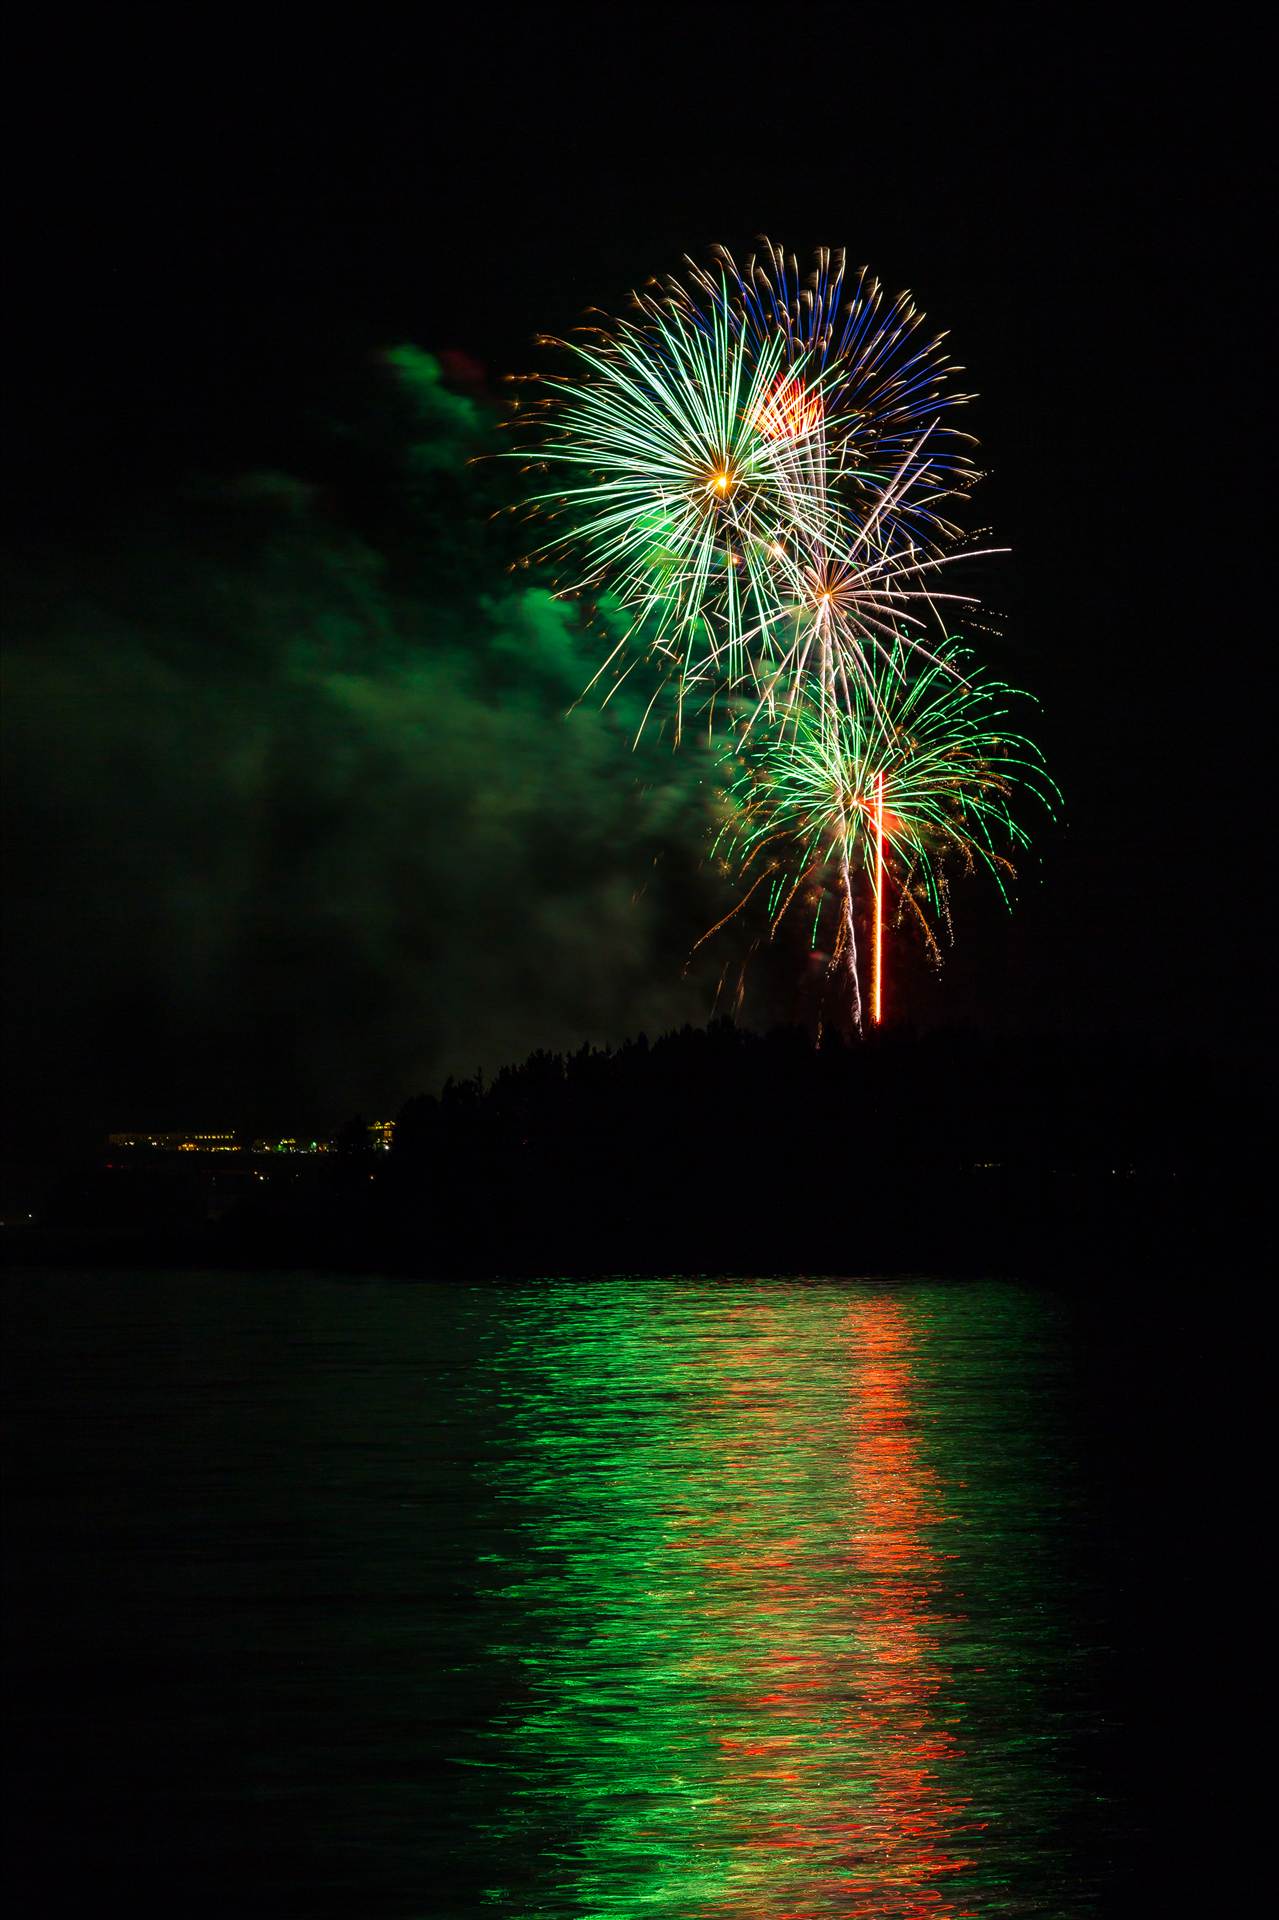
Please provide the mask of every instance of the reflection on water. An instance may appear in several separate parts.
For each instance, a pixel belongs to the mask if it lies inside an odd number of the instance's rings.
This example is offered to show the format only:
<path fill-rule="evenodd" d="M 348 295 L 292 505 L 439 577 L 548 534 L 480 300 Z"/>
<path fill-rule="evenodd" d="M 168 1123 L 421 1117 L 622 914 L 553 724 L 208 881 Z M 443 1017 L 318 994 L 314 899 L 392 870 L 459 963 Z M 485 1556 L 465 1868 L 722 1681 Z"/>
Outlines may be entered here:
<path fill-rule="evenodd" d="M 1070 1643 L 1060 1584 L 1070 1565 L 1069 1473 L 1054 1426 L 1054 1361 L 1042 1304 L 1013 1290 L 723 1283 L 556 1287 L 506 1302 L 505 1338 L 495 1356 L 518 1437 L 494 1480 L 525 1512 L 524 1546 L 498 1585 L 529 1691 L 496 1728 L 496 1747 L 518 1770 L 511 1797 L 494 1819 L 503 1855 L 522 1831 L 532 1856 L 530 1881 L 488 1890 L 499 1911 L 663 1916 L 888 1916 L 1087 1913 L 1090 1899 L 1081 1864 L 1063 1845 L 1087 1715 L 1069 1696 Z"/>
<path fill-rule="evenodd" d="M 140 1914 L 344 1915 L 446 1920 L 492 1911 L 528 1920 L 1013 1916 L 1085 1920 L 1114 1895 L 1110 1826 L 1096 1750 L 1096 1609 L 1073 1446 L 1066 1342 L 1048 1300 L 1001 1285 L 635 1280 L 486 1289 L 275 1276 L 91 1275 L 10 1279 L 8 1520 L 17 1682 L 9 1735 L 29 1859 L 17 1882 L 33 1910 L 54 1910 L 51 1875 Z"/>

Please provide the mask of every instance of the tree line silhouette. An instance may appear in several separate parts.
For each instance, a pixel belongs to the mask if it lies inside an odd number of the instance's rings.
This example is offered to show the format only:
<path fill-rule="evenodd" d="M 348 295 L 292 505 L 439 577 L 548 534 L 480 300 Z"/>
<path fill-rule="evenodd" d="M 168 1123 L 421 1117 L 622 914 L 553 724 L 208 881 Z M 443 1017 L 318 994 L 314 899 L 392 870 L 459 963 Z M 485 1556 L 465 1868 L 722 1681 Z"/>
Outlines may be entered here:
<path fill-rule="evenodd" d="M 403 1105 L 390 1152 L 378 1149 L 359 1115 L 337 1130 L 334 1152 L 257 1174 L 155 1165 L 123 1178 L 100 1169 L 69 1183 L 48 1224 L 90 1236 L 82 1257 L 189 1258 L 245 1264 L 321 1265 L 431 1273 L 1051 1271 L 1076 1275 L 1199 1259 L 1243 1220 L 1262 1183 L 1242 1077 L 1179 1048 L 1159 1058 L 1120 1040 L 998 1038 L 967 1030 L 814 1038 L 796 1027 L 759 1034 L 726 1022 L 564 1055 L 540 1050 L 493 1076 L 454 1080 Z M 94 1245 L 92 1235 L 108 1228 L 126 1240 Z"/>
<path fill-rule="evenodd" d="M 370 1152 L 359 1124 L 350 1125 L 326 1195 L 329 1246 L 351 1239 L 399 1266 L 485 1272 L 890 1270 L 1054 1266 L 1085 1253 L 1109 1261 L 1175 1254 L 1241 1167 L 1239 1108 L 1221 1071 L 1178 1052 L 1161 1062 L 1115 1041 L 993 1039 L 974 1032 L 880 1032 L 860 1041 L 828 1036 L 820 1046 L 799 1028 L 756 1034 L 727 1022 L 565 1055 L 539 1051 L 487 1081 L 479 1074 L 405 1103 L 389 1156 Z"/>

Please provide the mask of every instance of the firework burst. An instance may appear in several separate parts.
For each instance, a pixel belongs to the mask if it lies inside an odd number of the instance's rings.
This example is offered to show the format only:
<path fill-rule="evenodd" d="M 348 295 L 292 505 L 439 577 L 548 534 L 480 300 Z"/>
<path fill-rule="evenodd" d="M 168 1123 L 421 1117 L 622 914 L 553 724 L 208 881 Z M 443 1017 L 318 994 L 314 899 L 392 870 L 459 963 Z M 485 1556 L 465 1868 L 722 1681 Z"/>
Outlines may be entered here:
<path fill-rule="evenodd" d="M 780 340 L 785 378 L 820 379 L 829 426 L 830 454 L 842 477 L 871 511 L 882 491 L 895 481 L 896 507 L 886 524 L 890 544 L 953 539 L 958 531 L 945 516 L 944 502 L 965 498 L 974 480 L 970 449 L 976 444 L 951 416 L 972 397 L 950 384 L 959 370 L 945 351 L 945 334 L 928 335 L 923 316 L 908 292 L 889 300 L 866 268 L 850 276 L 843 250 L 818 249 L 808 276 L 801 276 L 797 256 L 765 238 L 740 268 L 727 248 L 714 249 L 711 269 L 687 260 L 685 278 L 667 277 L 644 296 L 649 311 L 678 310 L 700 317 L 723 286 L 733 290 L 730 312 L 749 355 L 772 357 Z"/>
<path fill-rule="evenodd" d="M 572 358 L 571 372 L 545 378 L 536 410 L 538 467 L 550 483 L 532 494 L 533 504 L 560 526 L 533 556 L 574 568 L 561 590 L 578 594 L 606 586 L 626 610 L 645 651 L 689 686 L 715 673 L 734 684 L 750 672 L 745 636 L 768 631 L 775 611 L 772 556 L 782 537 L 798 527 L 809 541 L 825 542 L 836 536 L 826 522 L 832 507 L 821 479 L 822 412 L 819 405 L 792 431 L 775 431 L 782 344 L 753 355 L 730 324 L 726 293 L 704 327 L 673 311 L 642 328 L 623 321 L 562 345 Z"/>
<path fill-rule="evenodd" d="M 859 1021 L 861 1000 L 856 941 L 857 894 L 864 898 L 872 945 L 872 1019 L 882 1018 L 883 938 L 886 922 L 909 916 L 936 957 L 940 952 L 937 928 L 948 923 L 949 872 L 987 870 L 1007 902 L 1015 852 L 1029 845 L 1029 835 L 1012 810 L 1018 794 L 1029 794 L 1051 811 L 1057 793 L 1035 744 L 1010 722 L 1014 708 L 1029 697 L 982 673 L 968 650 L 951 641 L 930 661 L 899 641 L 871 675 L 851 679 L 836 704 L 811 700 L 780 713 L 771 729 L 754 729 L 731 763 L 730 815 L 716 848 L 754 892 L 767 875 L 767 915 L 773 931 L 797 904 L 812 911 L 812 944 L 834 911 L 831 969 L 848 973 Z"/>
<path fill-rule="evenodd" d="M 676 738 L 688 707 L 731 715 L 731 825 L 716 844 L 756 897 L 767 877 L 768 920 L 774 929 L 798 899 L 814 907 L 813 940 L 835 902 L 831 968 L 847 974 L 855 1024 L 864 1015 L 857 952 L 859 901 L 870 903 L 872 1019 L 881 1018 L 885 909 L 915 916 L 935 952 L 953 868 L 986 868 L 1004 891 L 1013 853 L 1028 840 L 1010 805 L 1021 790 L 1049 802 L 1054 791 L 1032 742 L 1004 724 L 1015 691 L 984 676 L 951 631 L 956 607 L 976 607 L 947 570 L 961 555 L 961 534 L 949 516 L 973 482 L 969 437 L 954 424 L 953 365 L 907 294 L 889 302 L 868 275 L 848 276 L 843 255 L 822 251 L 805 285 L 794 258 L 769 242 L 740 269 L 727 251 L 636 294 L 633 317 L 594 324 L 557 348 L 562 370 L 541 376 L 519 424 L 534 483 L 529 500 L 548 530 L 532 558 L 559 566 L 558 592 L 614 599 L 626 625 L 594 675 L 615 687 L 643 660 L 657 670 L 657 688 L 674 685 Z"/>

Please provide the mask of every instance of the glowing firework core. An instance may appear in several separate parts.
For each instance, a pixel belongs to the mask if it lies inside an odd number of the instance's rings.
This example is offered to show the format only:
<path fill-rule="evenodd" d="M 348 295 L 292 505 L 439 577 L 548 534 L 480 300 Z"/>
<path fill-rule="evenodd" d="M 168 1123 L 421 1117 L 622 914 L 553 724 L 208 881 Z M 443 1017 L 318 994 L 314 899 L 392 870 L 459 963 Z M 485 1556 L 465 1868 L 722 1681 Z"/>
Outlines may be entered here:
<path fill-rule="evenodd" d="M 755 426 L 760 433 L 769 439 L 795 438 L 816 432 L 822 421 L 822 407 L 819 395 L 809 394 L 798 376 L 790 376 L 782 379 L 756 415 Z"/>

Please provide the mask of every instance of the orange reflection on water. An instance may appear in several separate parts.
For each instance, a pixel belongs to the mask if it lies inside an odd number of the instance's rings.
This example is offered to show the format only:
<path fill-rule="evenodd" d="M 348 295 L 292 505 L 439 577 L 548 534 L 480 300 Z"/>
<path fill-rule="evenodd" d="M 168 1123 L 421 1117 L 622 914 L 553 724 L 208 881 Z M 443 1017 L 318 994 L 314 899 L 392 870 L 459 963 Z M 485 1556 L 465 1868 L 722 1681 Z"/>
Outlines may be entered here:
<path fill-rule="evenodd" d="M 928 1533 L 941 1518 L 935 1477 L 921 1459 L 912 1399 L 911 1334 L 900 1300 L 873 1296 L 851 1306 L 847 1326 L 854 1359 L 850 1383 L 850 1491 L 857 1516 L 850 1536 L 850 1560 L 857 1577 L 859 1718 L 874 1779 L 873 1799 L 857 1827 L 864 1852 L 862 1872 L 849 1889 L 848 1915 L 940 1916 L 958 1914 L 945 1892 L 944 1880 L 973 1863 L 954 1846 L 965 1810 L 943 1787 L 938 1768 L 956 1758 L 954 1736 L 937 1715 L 937 1697 L 948 1679 L 938 1661 L 938 1621 L 931 1609 L 940 1571 Z"/>
<path fill-rule="evenodd" d="M 852 1920 L 962 1920 L 946 1882 L 971 1863 L 956 1843 L 965 1808 L 943 1779 L 958 1758 L 953 1735 L 940 1716 L 937 1697 L 945 1685 L 932 1606 L 940 1569 L 928 1535 L 941 1514 L 935 1477 L 921 1458 L 912 1399 L 911 1330 L 900 1302 L 871 1295 L 841 1308 L 837 1324 L 818 1310 L 810 1317 L 755 1307 L 742 1340 L 727 1349 L 707 1410 L 722 1436 L 720 1502 L 677 1547 L 699 1552 L 711 1602 L 702 1609 L 717 1650 L 689 1661 L 719 1683 L 712 1705 L 719 1762 L 716 1790 L 705 1808 L 704 1844 L 734 1860 L 729 1892 L 698 1905 L 704 1920 L 748 1913 L 797 1920 L 837 1914 Z M 813 1353 L 842 1355 L 847 1419 L 823 1422 L 824 1446 L 802 1410 L 811 1404 Z"/>

